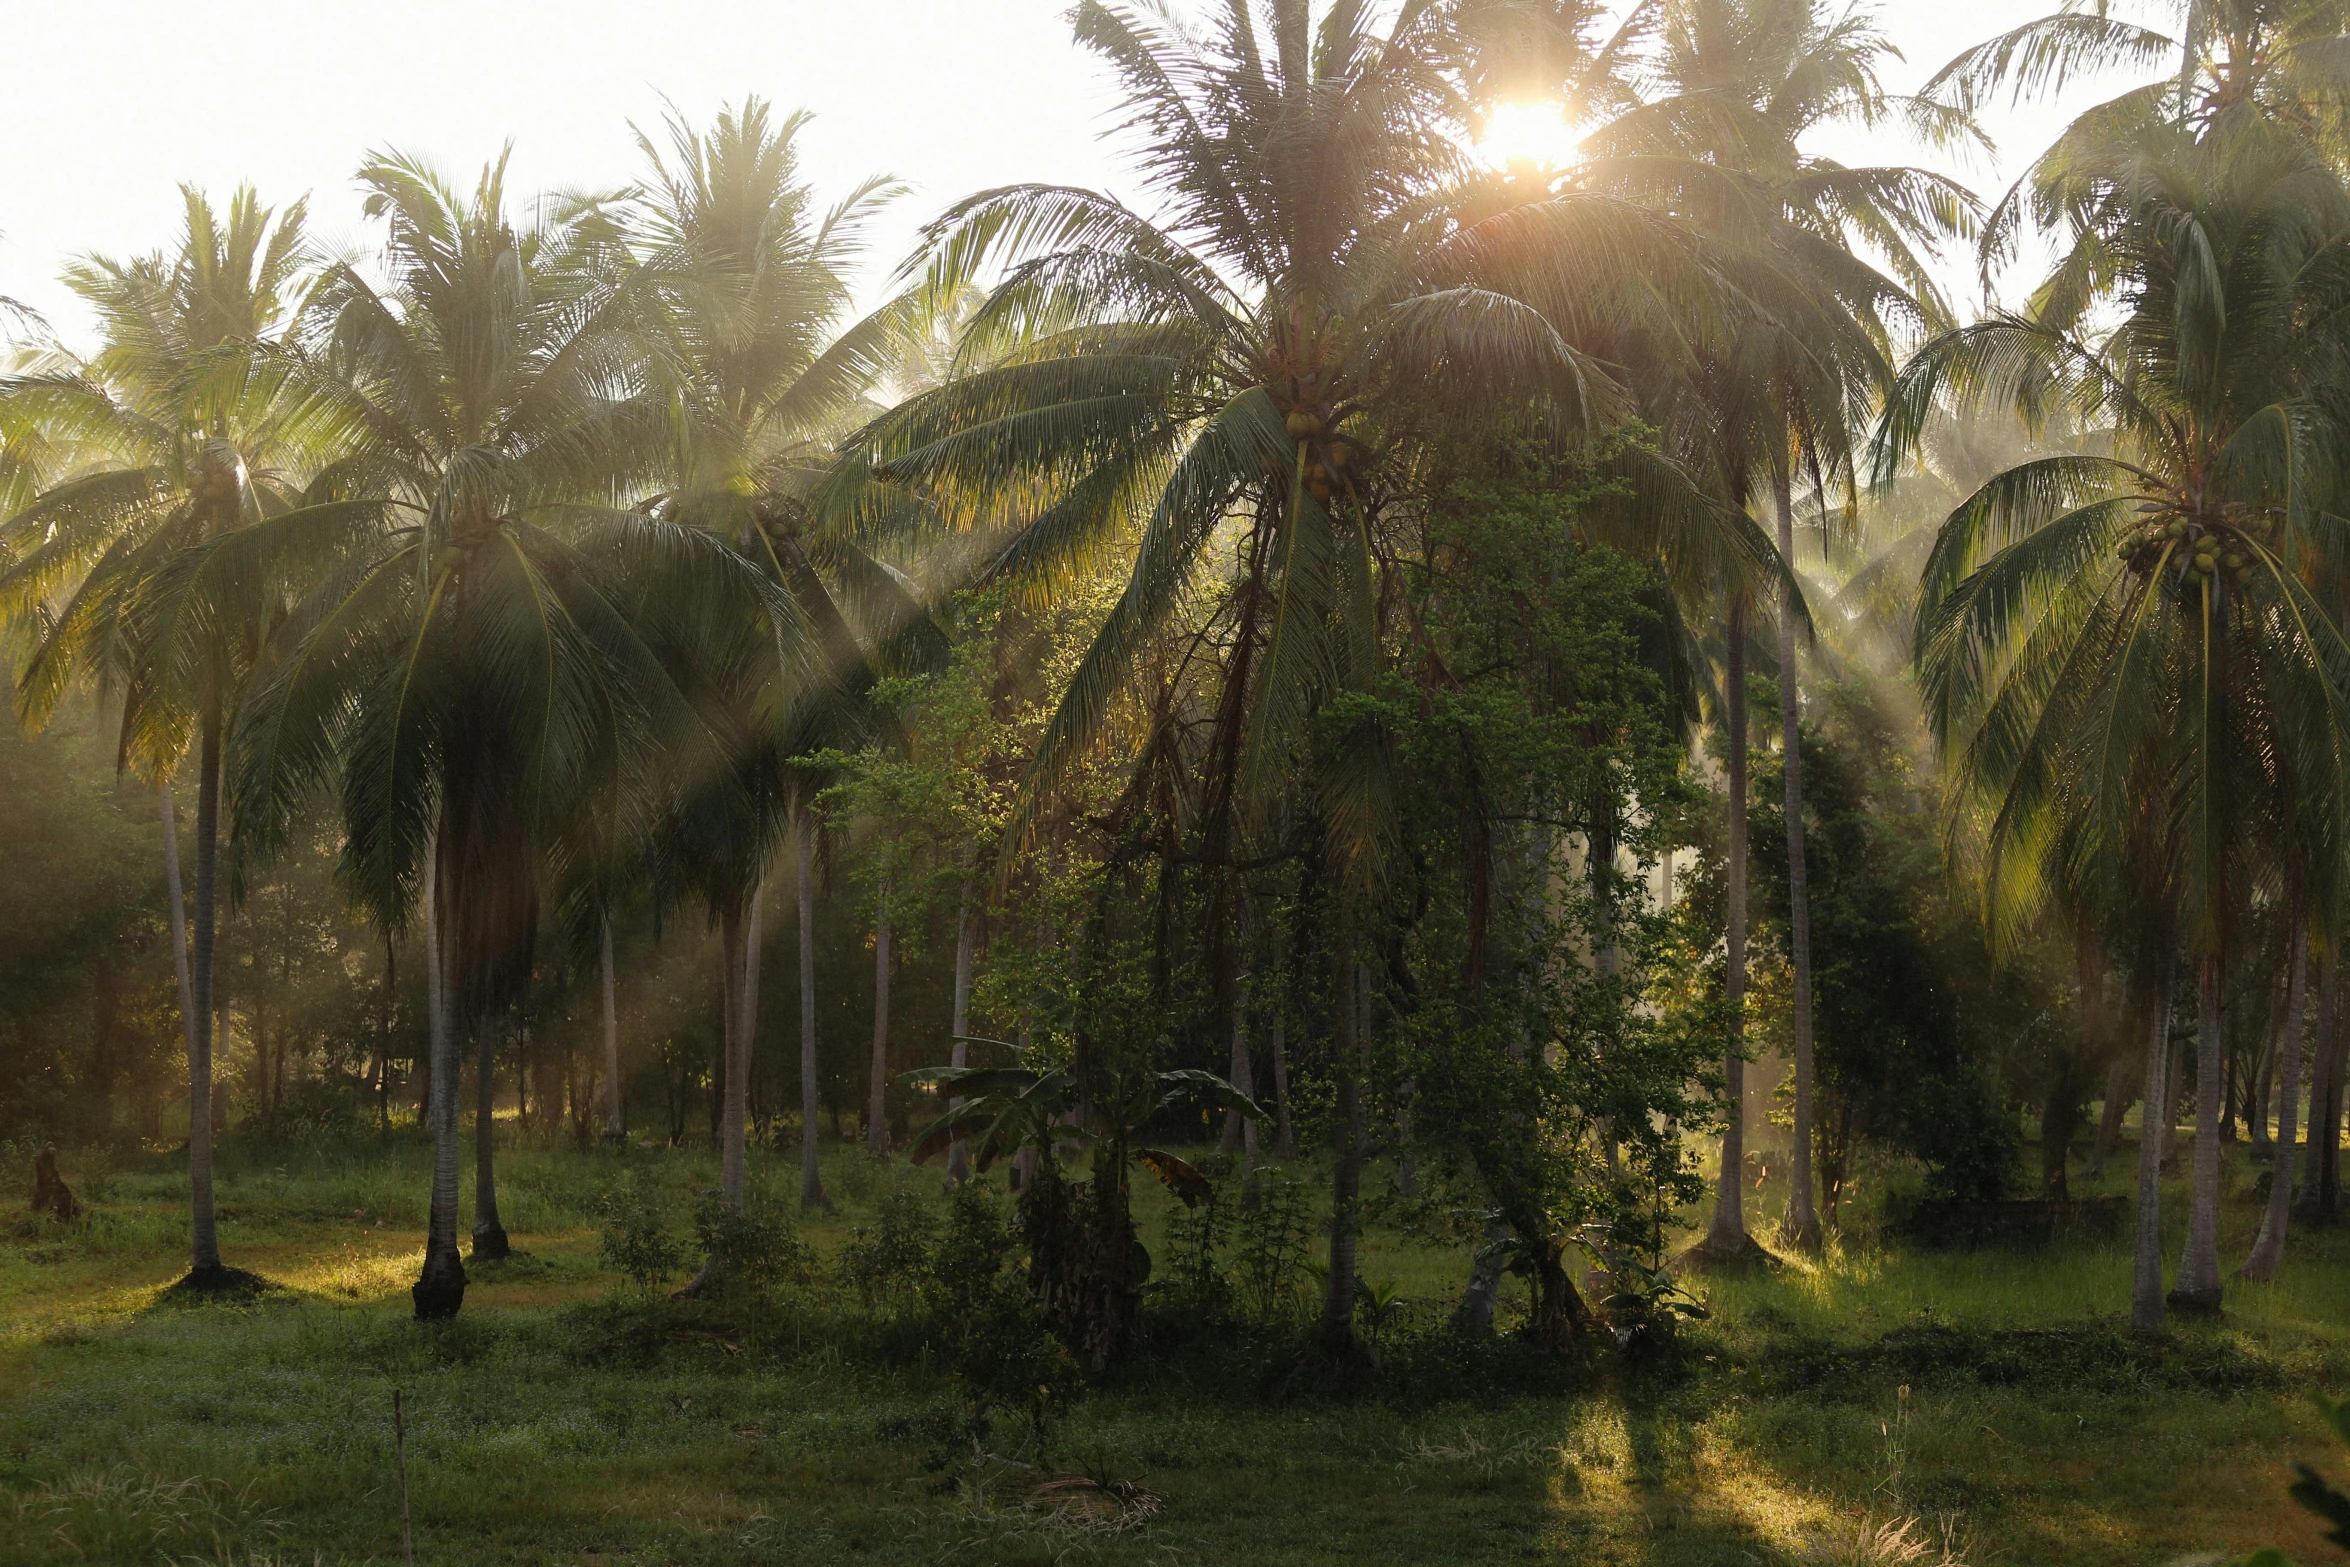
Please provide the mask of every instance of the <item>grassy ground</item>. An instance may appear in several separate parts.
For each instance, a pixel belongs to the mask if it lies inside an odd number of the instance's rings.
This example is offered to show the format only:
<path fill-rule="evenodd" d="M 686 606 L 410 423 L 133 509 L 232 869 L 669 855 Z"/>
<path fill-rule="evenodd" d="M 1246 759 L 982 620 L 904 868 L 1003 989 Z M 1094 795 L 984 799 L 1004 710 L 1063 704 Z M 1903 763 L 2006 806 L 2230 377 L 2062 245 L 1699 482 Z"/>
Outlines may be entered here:
<path fill-rule="evenodd" d="M 2336 1462 L 2303 1400 L 2308 1388 L 2350 1389 L 2350 1234 L 2301 1235 L 2278 1285 L 2231 1285 L 2228 1320 L 2148 1350 L 2115 1330 L 2130 1278 L 2126 1248 L 1933 1256 L 1862 1244 L 1767 1279 L 1707 1283 L 1714 1311 L 1677 1370 L 1605 1370 L 1577 1392 L 1522 1391 L 1455 1402 L 1423 1377 L 1406 1397 L 1257 1396 L 1196 1375 L 1081 1398 L 1052 1433 L 1057 1467 L 1146 1488 L 1151 1515 L 974 1505 L 933 1489 L 930 1427 L 949 1397 L 936 1377 L 814 1344 L 765 1354 L 708 1335 L 631 1366 L 584 1346 L 573 1306 L 617 1287 L 598 1262 L 594 1202 L 623 1166 L 614 1154 L 520 1149 L 505 1156 L 502 1207 L 524 1257 L 478 1268 L 460 1321 L 436 1331 L 409 1322 L 405 1292 L 421 1252 L 423 1149 L 404 1142 L 331 1159 L 231 1160 L 221 1191 L 224 1250 L 286 1287 L 253 1307 L 170 1307 L 157 1293 L 183 1266 L 180 1179 L 165 1165 L 78 1173 L 96 1212 L 84 1227 L 0 1230 L 0 1567 L 57 1562 L 397 1562 L 400 1544 L 390 1393 L 402 1389 L 420 1563 L 1382 1563 L 1530 1561 L 1683 1564 L 1876 1561 L 2138 1564 L 2274 1540 L 2308 1563 L 2337 1556 L 2282 1498 L 2294 1458 Z M 1378 1227 L 1364 1265 L 1434 1322 L 1461 1284 L 1466 1256 Z M 827 1172 L 842 1211 L 805 1232 L 827 1254 L 899 1182 L 930 1193 L 937 1178 L 841 1153 Z M 632 1150 L 626 1167 L 681 1192 L 713 1176 L 705 1153 Z M 2259 1213 L 2241 1196 L 2224 1207 L 2225 1248 L 2240 1258 Z M 2240 1150 L 2231 1150 L 2231 1191 L 2249 1186 Z"/>

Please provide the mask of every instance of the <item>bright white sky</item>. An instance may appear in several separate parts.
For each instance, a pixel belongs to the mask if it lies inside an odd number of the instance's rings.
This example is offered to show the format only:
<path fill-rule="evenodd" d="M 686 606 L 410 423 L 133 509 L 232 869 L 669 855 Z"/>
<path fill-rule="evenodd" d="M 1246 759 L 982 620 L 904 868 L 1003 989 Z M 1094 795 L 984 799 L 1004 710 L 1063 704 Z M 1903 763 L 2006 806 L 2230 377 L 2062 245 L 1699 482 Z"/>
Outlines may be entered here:
<path fill-rule="evenodd" d="M 222 196 L 243 179 L 274 204 L 310 192 L 316 233 L 334 245 L 356 248 L 365 238 L 349 176 L 367 150 L 391 147 L 426 155 L 463 184 L 508 139 L 516 144 L 509 189 L 592 188 L 624 183 L 638 170 L 627 124 L 657 125 L 667 99 L 697 122 L 749 93 L 817 114 L 803 141 L 804 165 L 822 192 L 836 191 L 869 172 L 893 173 L 916 187 L 878 232 L 870 296 L 926 216 L 968 191 L 1027 178 L 1131 189 L 1102 135 L 1115 100 L 1106 73 L 1070 41 L 1063 0 L 564 0 L 410 0 L 396 8 L 332 0 L 16 0 L 7 7 L 11 69 L 0 91 L 0 292 L 35 306 L 77 347 L 88 322 L 54 277 L 74 253 L 136 254 L 170 244 L 178 225 L 178 183 L 191 180 Z M 2053 8 L 2052 0 L 1885 0 L 1879 16 L 1910 62 L 1888 85 L 1910 87 L 1964 45 Z M 2042 143 L 2058 117 L 2045 109 L 1994 121 L 2002 167 L 1957 171 L 1988 196 Z M 1848 161 L 1920 161 L 1912 148 L 1840 140 L 1819 149 Z"/>

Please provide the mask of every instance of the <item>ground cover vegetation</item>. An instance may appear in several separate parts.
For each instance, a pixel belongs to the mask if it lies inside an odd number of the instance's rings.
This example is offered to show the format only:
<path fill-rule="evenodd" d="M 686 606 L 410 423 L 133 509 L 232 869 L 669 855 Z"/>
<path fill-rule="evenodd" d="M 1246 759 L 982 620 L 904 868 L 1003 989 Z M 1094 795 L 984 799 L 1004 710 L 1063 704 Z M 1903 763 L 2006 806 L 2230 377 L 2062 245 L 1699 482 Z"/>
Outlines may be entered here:
<path fill-rule="evenodd" d="M 373 247 L 330 255 L 293 206 L 191 191 L 173 248 L 73 267 L 100 339 L 80 353 L 25 321 L 0 386 L 0 609 L 20 731 L 0 738 L 0 1146 L 41 1184 L 0 1259 L 2 1560 L 377 1558 L 408 1518 L 435 1557 L 524 1561 L 620 1550 L 687 1559 L 1205 1559 L 2116 1560 L 2208 1545 L 2321 1554 L 2331 1491 L 2284 1466 L 2325 1449 L 2345 1360 L 2340 1236 L 2350 420 L 2350 8 L 2323 0 L 2068 8 L 1966 52 L 1905 97 L 1871 15 L 1800 0 L 1083 4 L 1071 27 L 1125 91 L 1134 194 L 1012 184 L 952 204 L 904 259 L 865 254 L 885 178 L 829 200 L 798 162 L 799 119 L 758 101 L 645 130 L 631 183 L 553 201 L 378 152 L 360 168 Z M 1815 153 L 1823 126 L 1963 150 L 2023 96 L 2090 103 L 2005 195 Z M 1937 287 L 1939 260 L 1974 251 L 1987 281 L 2048 255 L 2021 301 L 1968 315 Z"/>

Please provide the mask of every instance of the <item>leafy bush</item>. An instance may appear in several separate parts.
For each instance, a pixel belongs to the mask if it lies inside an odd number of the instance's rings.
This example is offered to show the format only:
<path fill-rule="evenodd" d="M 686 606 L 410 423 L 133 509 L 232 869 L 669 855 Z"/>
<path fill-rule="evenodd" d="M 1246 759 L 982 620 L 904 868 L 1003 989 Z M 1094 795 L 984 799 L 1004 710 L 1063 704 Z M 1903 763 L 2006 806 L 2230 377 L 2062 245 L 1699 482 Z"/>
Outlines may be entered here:
<path fill-rule="evenodd" d="M 944 1345 L 950 1372 L 962 1386 L 971 1421 L 983 1430 L 996 1411 L 1016 1413 L 1039 1439 L 1048 1421 L 1077 1389 L 1077 1368 L 1021 1274 L 1019 1241 L 1005 1204 L 984 1180 L 959 1183 L 950 1196 L 946 1221 L 923 1263 L 918 1295 Z"/>
<path fill-rule="evenodd" d="M 714 1278 L 729 1288 L 762 1297 L 780 1285 L 809 1283 L 816 1274 L 814 1251 L 799 1237 L 789 1209 L 760 1194 L 747 1194 L 741 1207 L 729 1207 L 719 1191 L 707 1191 L 697 1199 L 694 1222 L 697 1239 Z"/>
<path fill-rule="evenodd" d="M 887 1305 L 901 1310 L 913 1301 L 929 1267 L 938 1224 L 918 1194 L 901 1188 L 881 1199 L 873 1225 L 852 1227 L 839 1259 L 842 1276 L 868 1310 Z"/>
<path fill-rule="evenodd" d="M 598 1206 L 603 1223 L 600 1248 L 603 1263 L 621 1273 L 640 1293 L 655 1293 L 682 1269 L 686 1258 L 682 1242 L 670 1227 L 669 1216 L 657 1194 L 641 1188 L 633 1175 L 626 1175 L 609 1189 Z"/>

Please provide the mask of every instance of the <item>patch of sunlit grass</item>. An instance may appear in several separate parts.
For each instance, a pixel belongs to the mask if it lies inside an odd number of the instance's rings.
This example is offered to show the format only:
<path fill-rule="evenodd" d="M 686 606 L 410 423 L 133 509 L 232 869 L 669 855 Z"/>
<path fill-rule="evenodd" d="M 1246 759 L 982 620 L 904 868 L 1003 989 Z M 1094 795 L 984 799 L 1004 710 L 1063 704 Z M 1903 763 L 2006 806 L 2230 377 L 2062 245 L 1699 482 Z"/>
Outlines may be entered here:
<path fill-rule="evenodd" d="M 394 1252 L 376 1251 L 352 1245 L 308 1259 L 303 1265 L 285 1271 L 279 1281 L 291 1288 L 340 1300 L 371 1301 L 405 1292 L 421 1270 L 423 1255 L 422 1247 Z"/>

